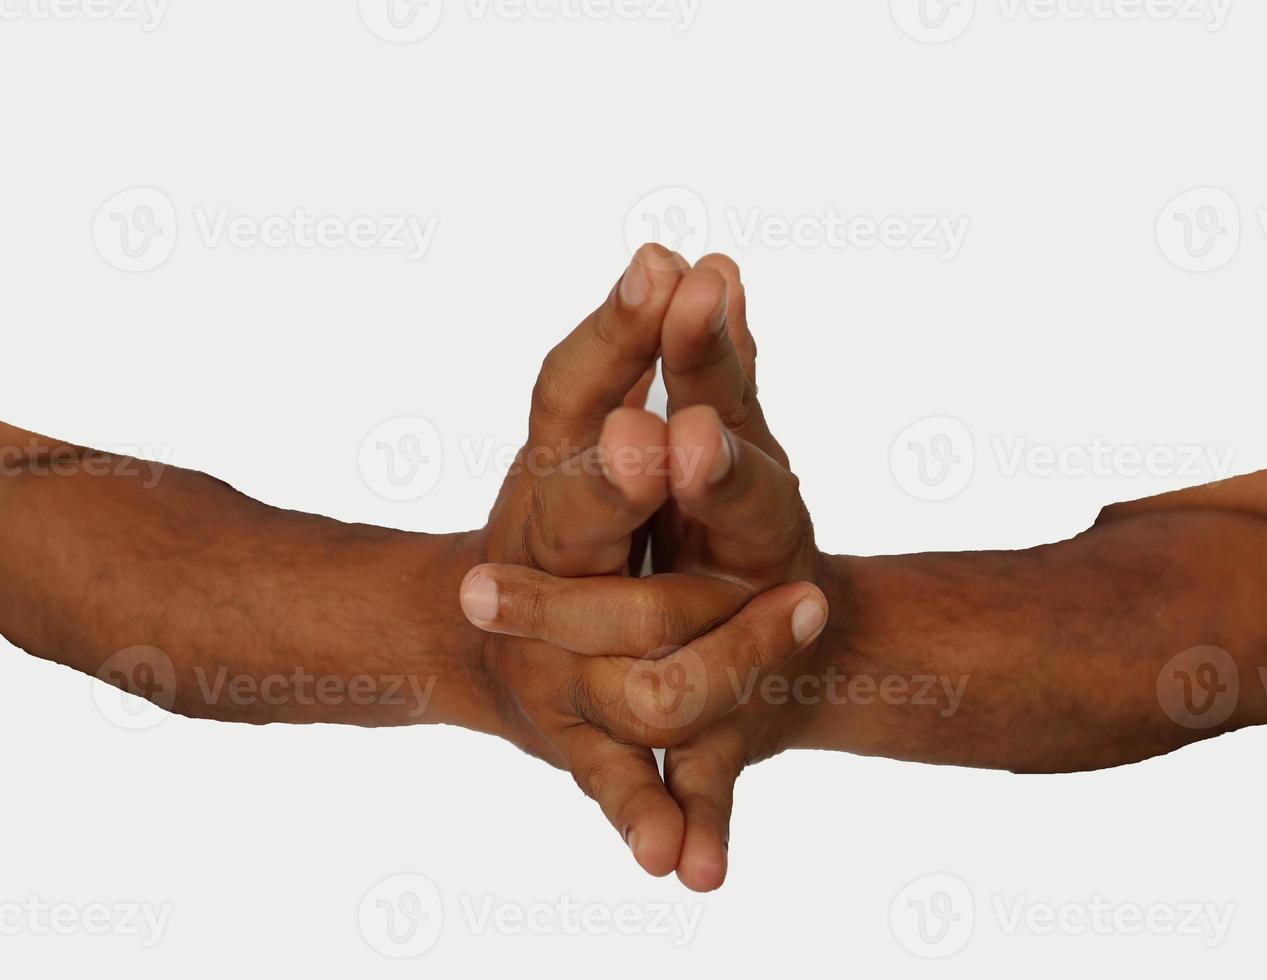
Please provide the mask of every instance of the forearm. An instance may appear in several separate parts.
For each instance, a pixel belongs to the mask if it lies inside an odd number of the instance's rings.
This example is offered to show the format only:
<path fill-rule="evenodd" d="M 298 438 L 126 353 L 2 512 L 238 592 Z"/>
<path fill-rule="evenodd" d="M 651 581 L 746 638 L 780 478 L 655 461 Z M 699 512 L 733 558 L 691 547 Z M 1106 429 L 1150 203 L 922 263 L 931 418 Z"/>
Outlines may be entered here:
<path fill-rule="evenodd" d="M 1071 541 L 1014 553 L 977 553 L 827 560 L 826 575 L 834 615 L 822 642 L 820 665 L 855 682 L 833 703 L 824 699 L 810 711 L 798 744 L 923 761 L 1029 771 L 1067 771 L 1106 767 L 1152 757 L 1205 737 L 1267 720 L 1267 699 L 1258 669 L 1267 663 L 1267 520 L 1246 514 L 1185 510 L 1107 521 Z M 1224 705 L 1236 704 L 1227 720 L 1208 726 L 1204 717 L 1176 721 L 1176 678 L 1162 675 L 1174 657 L 1195 647 L 1219 647 L 1232 655 L 1240 691 L 1197 691 L 1198 708 L 1213 694 L 1220 699 L 1206 717 L 1213 722 Z"/>
<path fill-rule="evenodd" d="M 182 714 L 230 721 L 334 722 L 373 726 L 440 721 L 492 732 L 497 725 L 478 661 L 478 639 L 459 612 L 455 596 L 462 574 L 477 561 L 474 536 L 425 536 L 355 525 L 269 508 L 206 476 L 169 467 L 156 474 L 147 469 L 73 466 L 65 454 L 59 468 L 8 459 L 0 484 L 0 633 L 30 653 L 121 684 L 110 665 L 121 651 L 150 646 L 171 664 L 172 689 L 154 692 L 153 700 Z"/>

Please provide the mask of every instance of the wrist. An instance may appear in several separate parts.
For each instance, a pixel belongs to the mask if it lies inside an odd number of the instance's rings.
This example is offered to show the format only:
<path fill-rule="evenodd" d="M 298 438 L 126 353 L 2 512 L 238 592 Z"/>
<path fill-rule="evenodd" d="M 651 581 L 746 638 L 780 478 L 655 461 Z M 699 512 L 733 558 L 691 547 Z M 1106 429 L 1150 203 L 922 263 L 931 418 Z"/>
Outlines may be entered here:
<path fill-rule="evenodd" d="M 382 582 L 393 624 L 392 659 L 400 674 L 410 679 L 414 688 L 430 692 L 425 711 L 404 717 L 385 715 L 382 724 L 450 724 L 494 735 L 503 735 L 496 684 L 483 655 L 487 636 L 468 622 L 459 605 L 459 586 L 467 571 L 485 560 L 485 534 L 484 530 L 448 535 L 407 534 L 390 545 L 390 560 L 385 563 L 390 578 Z"/>
<path fill-rule="evenodd" d="M 789 748 L 815 748 L 866 752 L 864 746 L 871 740 L 865 734 L 872 712 L 866 710 L 879 699 L 885 671 L 859 654 L 861 632 L 874 627 L 866 618 L 873 610 L 860 606 L 856 597 L 864 589 L 869 578 L 868 559 L 819 554 L 817 569 L 817 583 L 827 597 L 829 608 L 828 621 L 812 650 L 810 665 L 815 684 L 815 695 L 800 711 Z"/>

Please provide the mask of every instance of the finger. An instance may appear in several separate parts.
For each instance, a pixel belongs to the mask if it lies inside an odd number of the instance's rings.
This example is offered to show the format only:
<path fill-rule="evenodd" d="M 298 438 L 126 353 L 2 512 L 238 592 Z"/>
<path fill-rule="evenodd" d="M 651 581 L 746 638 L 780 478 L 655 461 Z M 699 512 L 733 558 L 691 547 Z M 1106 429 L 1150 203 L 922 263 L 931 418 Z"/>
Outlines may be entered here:
<path fill-rule="evenodd" d="M 620 577 L 562 578 L 520 565 L 481 565 L 468 572 L 461 589 L 462 609 L 472 624 L 485 631 L 534 639 L 580 654 L 651 659 L 670 654 L 732 616 L 747 602 L 749 595 L 745 587 L 714 577 L 670 574 L 641 578 Z"/>
<path fill-rule="evenodd" d="M 740 267 L 732 258 L 720 253 L 714 253 L 701 258 L 696 264 L 696 268 L 713 269 L 724 277 L 728 286 L 728 305 L 727 322 L 730 338 L 735 348 L 746 377 L 755 384 L 757 379 L 756 370 L 757 347 L 748 322 L 746 288 L 742 281 Z"/>
<path fill-rule="evenodd" d="M 656 375 L 656 367 L 654 363 L 623 399 L 622 404 L 626 407 L 645 409 L 651 387 L 654 383 Z"/>
<path fill-rule="evenodd" d="M 671 748 L 719 720 L 752 695 L 755 683 L 815 641 L 827 623 L 828 607 L 822 592 L 811 583 L 796 583 L 762 592 L 722 626 L 661 659 L 628 661 L 614 658 L 592 658 L 581 663 L 586 694 L 575 706 L 585 720 L 621 740 L 651 747 Z"/>
<path fill-rule="evenodd" d="M 652 243 L 640 248 L 605 302 L 547 355 L 534 389 L 530 423 L 530 442 L 537 446 L 556 447 L 569 444 L 579 447 L 591 445 L 607 413 L 619 405 L 654 363 L 659 349 L 663 317 L 687 264 L 680 256 Z"/>
<path fill-rule="evenodd" d="M 631 549 L 631 537 L 668 499 L 667 427 L 664 421 L 642 409 L 618 408 L 608 416 L 595 448 L 575 455 L 533 481 L 523 538 L 527 561 L 557 575 L 612 574 L 626 567 Z"/>
<path fill-rule="evenodd" d="M 662 877 L 674 870 L 681 852 L 685 824 L 681 809 L 669 793 L 659 773 L 654 756 L 650 750 L 616 742 L 589 726 L 579 725 L 569 730 L 564 742 L 573 776 L 582 791 L 597 802 L 608 820 L 626 842 L 639 865 L 653 876 Z"/>
<path fill-rule="evenodd" d="M 670 792 L 682 810 L 686 824 L 682 852 L 679 859 L 677 873 L 682 883 L 692 891 L 703 892 L 715 890 L 724 882 L 727 872 L 734 785 L 744 766 L 745 752 L 743 737 L 737 732 L 723 726 L 704 732 L 687 742 L 668 751 L 665 757 L 665 779 Z"/>
<path fill-rule="evenodd" d="M 783 457 L 783 451 L 769 431 L 757 397 L 755 385 L 745 372 L 727 328 L 728 286 L 724 276 L 713 268 L 695 268 L 684 275 L 665 314 L 662 341 L 664 376 L 672 413 L 696 405 L 705 405 L 713 407 L 731 430 L 776 458 Z"/>
<path fill-rule="evenodd" d="M 731 571 L 770 573 L 775 581 L 785 580 L 780 571 L 809 554 L 813 531 L 799 492 L 798 477 L 759 449 L 729 432 L 711 406 L 698 406 L 676 413 L 669 421 L 670 491 L 681 512 L 707 527 L 709 560 Z M 798 573 L 808 573 L 812 570 L 805 564 L 794 567 Z"/>

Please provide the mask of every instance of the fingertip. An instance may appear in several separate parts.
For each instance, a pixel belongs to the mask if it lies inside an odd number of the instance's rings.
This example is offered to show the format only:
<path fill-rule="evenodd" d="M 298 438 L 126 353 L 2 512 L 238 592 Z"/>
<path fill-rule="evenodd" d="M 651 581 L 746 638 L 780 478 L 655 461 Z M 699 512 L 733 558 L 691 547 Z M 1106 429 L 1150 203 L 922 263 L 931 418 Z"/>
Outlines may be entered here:
<path fill-rule="evenodd" d="M 678 372 L 687 371 L 716 359 L 719 354 L 716 345 L 725 338 L 730 287 L 726 278 L 716 269 L 695 267 L 683 275 L 665 317 L 662 341 L 662 349 L 667 369 Z"/>
<path fill-rule="evenodd" d="M 654 819 L 646 819 L 628 833 L 627 841 L 635 860 L 643 870 L 654 877 L 661 878 L 667 876 L 677 868 L 683 844 L 684 822 L 679 811 L 676 815 L 676 821 L 668 811 Z"/>
<path fill-rule="evenodd" d="M 825 595 L 816 585 L 806 582 L 807 587 L 801 593 L 792 612 L 791 621 L 794 640 L 802 648 L 811 643 L 819 637 L 825 628 L 829 614 L 829 605 Z"/>
<path fill-rule="evenodd" d="M 706 268 L 714 270 L 725 276 L 727 280 L 736 283 L 742 282 L 741 267 L 733 258 L 723 253 L 709 253 L 701 258 L 696 264 L 696 268 Z"/>
<path fill-rule="evenodd" d="M 728 869 L 728 852 L 723 842 L 711 835 L 688 835 L 677 872 L 678 878 L 684 886 L 695 892 L 704 893 L 717 890 L 725 881 Z"/>
<path fill-rule="evenodd" d="M 648 242 L 640 246 L 634 254 L 631 262 L 652 273 L 681 273 L 690 266 L 681 255 L 656 242 Z"/>
<path fill-rule="evenodd" d="M 495 622 L 498 616 L 500 605 L 500 591 L 493 565 L 481 565 L 470 570 L 463 579 L 460 588 L 460 605 L 468 620 L 477 627 L 484 628 Z"/>
<path fill-rule="evenodd" d="M 664 460 L 667 441 L 667 429 L 664 420 L 643 409 L 622 406 L 608 414 L 599 438 L 600 458 L 605 478 L 632 504 L 643 507 L 658 503 L 667 497 L 668 470 Z"/>
<path fill-rule="evenodd" d="M 613 294 L 617 300 L 617 308 L 634 317 L 635 322 L 658 322 L 675 291 L 684 271 L 690 267 L 681 256 L 654 242 L 643 245 L 634 253 Z"/>
<path fill-rule="evenodd" d="M 729 288 L 728 324 L 730 337 L 749 380 L 755 383 L 756 365 L 756 344 L 748 327 L 747 316 L 746 290 L 738 263 L 728 256 L 720 253 L 713 253 L 702 258 L 695 266 L 714 269 L 726 278 Z"/>
<path fill-rule="evenodd" d="M 672 416 L 668 423 L 668 441 L 670 448 L 670 485 L 672 493 L 681 500 L 699 498 L 733 471 L 737 450 L 732 437 L 713 406 L 699 405 L 683 409 Z"/>

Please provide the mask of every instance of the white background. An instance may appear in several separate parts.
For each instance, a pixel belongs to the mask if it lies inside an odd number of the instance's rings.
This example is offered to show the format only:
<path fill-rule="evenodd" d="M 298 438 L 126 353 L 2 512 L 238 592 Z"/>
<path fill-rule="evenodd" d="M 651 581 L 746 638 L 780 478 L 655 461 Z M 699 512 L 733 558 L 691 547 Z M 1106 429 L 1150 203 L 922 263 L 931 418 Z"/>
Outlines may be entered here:
<path fill-rule="evenodd" d="M 856 554 L 1030 546 L 1083 530 L 1102 504 L 1224 476 L 1213 469 L 1087 474 L 1075 466 L 1006 465 L 1014 448 L 1195 447 L 1234 454 L 1235 473 L 1267 466 L 1262 407 L 1265 164 L 1261 106 L 1267 9 L 1236 0 L 1223 28 L 1101 2 L 1106 19 L 988 0 L 950 9 L 943 30 L 923 29 L 914 4 L 701 1 L 688 30 L 681 7 L 647 3 L 633 20 L 596 5 L 569 19 L 548 1 L 530 13 L 449 0 L 429 37 L 389 44 L 376 0 L 173 2 L 156 25 L 107 3 L 107 17 L 43 18 L 49 0 L 4 0 L 0 31 L 0 254 L 3 342 L 0 418 L 31 429 L 209 471 L 272 504 L 411 529 L 450 531 L 481 525 L 502 475 L 465 464 L 462 446 L 516 446 L 539 358 L 604 296 L 621 271 L 650 193 L 664 228 L 688 231 L 686 250 L 725 249 L 743 263 L 761 355 L 763 402 L 800 475 L 825 549 Z M 14 976 L 254 976 L 701 976 L 701 971 L 851 976 L 1112 975 L 1133 964 L 1157 977 L 1257 975 L 1265 952 L 1260 774 L 1267 735 L 1243 731 L 1128 770 L 1036 779 L 819 754 L 786 755 L 746 773 L 738 788 L 729 883 L 709 897 L 646 878 L 572 780 L 490 739 L 451 729 L 242 728 L 170 718 L 149 731 L 122 731 L 94 707 L 94 681 L 6 648 L 0 658 L 4 804 L 0 811 L 0 902 L 171 903 L 170 925 L 154 949 L 127 935 L 0 935 L 0 963 Z M 993 903 L 1234 904 L 1232 926 L 1220 946 L 1184 935 L 1007 934 L 992 907 Z M 299 209 L 340 220 L 408 215 L 436 223 L 423 258 L 389 248 L 245 247 L 205 237 L 198 224 L 224 211 L 255 223 Z M 462 908 L 498 905 L 680 903 L 700 924 L 689 944 L 658 935 L 481 932 Z M 953 957 L 921 960 L 889 925 L 898 892 L 927 873 L 954 874 L 975 904 L 975 932 Z M 407 872 L 436 886 L 444 925 L 428 953 L 392 961 L 357 926 L 362 899 L 378 882 Z M 385 500 L 357 460 L 366 435 L 400 415 L 430 419 L 445 453 L 434 489 L 415 501 Z M 778 223 L 832 212 L 853 218 L 969 221 L 959 252 L 778 239 Z M 155 187 L 171 202 L 147 272 L 120 272 L 117 192 Z M 909 458 L 922 441 L 942 468 L 921 484 Z M 756 215 L 766 236 L 735 235 Z M 1184 214 L 1199 230 L 1184 248 Z"/>

